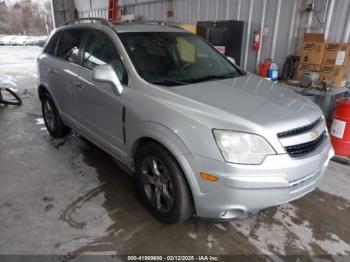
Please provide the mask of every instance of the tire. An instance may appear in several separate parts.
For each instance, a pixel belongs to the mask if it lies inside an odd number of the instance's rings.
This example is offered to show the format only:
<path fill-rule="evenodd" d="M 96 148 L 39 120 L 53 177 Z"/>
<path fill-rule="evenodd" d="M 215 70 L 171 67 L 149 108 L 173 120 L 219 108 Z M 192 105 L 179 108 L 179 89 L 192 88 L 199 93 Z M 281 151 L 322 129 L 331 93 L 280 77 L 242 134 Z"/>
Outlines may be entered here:
<path fill-rule="evenodd" d="M 52 99 L 48 93 L 44 94 L 41 100 L 42 106 L 42 112 L 45 124 L 48 131 L 51 136 L 55 138 L 62 138 L 69 134 L 70 130 L 70 128 L 64 124 Z"/>
<path fill-rule="evenodd" d="M 191 192 L 184 174 L 176 160 L 169 151 L 159 144 L 155 143 L 148 143 L 140 148 L 136 157 L 136 170 L 138 190 L 143 201 L 148 211 L 163 223 L 172 224 L 178 223 L 189 219 L 193 214 L 193 202 Z"/>

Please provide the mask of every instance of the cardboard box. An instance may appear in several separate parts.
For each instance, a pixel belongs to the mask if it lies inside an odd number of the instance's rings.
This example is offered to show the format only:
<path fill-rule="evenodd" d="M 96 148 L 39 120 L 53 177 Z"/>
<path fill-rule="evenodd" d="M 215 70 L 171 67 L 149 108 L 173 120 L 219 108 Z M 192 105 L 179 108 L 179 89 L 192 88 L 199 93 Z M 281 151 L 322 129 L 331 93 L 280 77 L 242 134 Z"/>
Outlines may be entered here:
<path fill-rule="evenodd" d="M 350 60 L 350 44 L 344 43 L 326 43 L 325 48 L 323 59 L 322 61 L 322 65 L 331 65 L 348 67 L 350 63 L 349 58 Z"/>
<path fill-rule="evenodd" d="M 323 65 L 322 67 L 321 65 L 319 80 L 321 81 L 326 80 L 330 81 L 330 86 L 334 88 L 338 88 L 346 86 L 347 76 L 347 71 L 346 67 L 331 65 Z"/>
<path fill-rule="evenodd" d="M 298 66 L 296 73 L 296 79 L 298 79 L 299 80 L 303 74 L 309 71 L 318 72 L 320 71 L 320 65 L 316 64 L 300 63 Z"/>
<path fill-rule="evenodd" d="M 196 34 L 197 28 L 197 26 L 196 25 L 188 24 L 180 24 L 180 28 L 181 27 L 185 30 L 193 33 Z"/>
<path fill-rule="evenodd" d="M 316 65 L 321 65 L 325 48 L 325 41 L 324 34 L 316 33 L 305 33 L 301 52 L 300 61 L 302 63 L 304 63 Z"/>

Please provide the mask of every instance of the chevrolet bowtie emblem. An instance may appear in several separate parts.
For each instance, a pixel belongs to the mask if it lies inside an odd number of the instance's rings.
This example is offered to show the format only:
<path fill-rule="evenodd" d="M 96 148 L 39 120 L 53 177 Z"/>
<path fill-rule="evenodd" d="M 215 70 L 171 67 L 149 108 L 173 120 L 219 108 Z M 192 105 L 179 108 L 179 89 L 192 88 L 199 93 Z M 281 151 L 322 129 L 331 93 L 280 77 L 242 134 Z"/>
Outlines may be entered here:
<path fill-rule="evenodd" d="M 311 139 L 314 140 L 318 138 L 319 137 L 319 133 L 317 131 L 313 131 L 312 133 L 311 131 Z"/>

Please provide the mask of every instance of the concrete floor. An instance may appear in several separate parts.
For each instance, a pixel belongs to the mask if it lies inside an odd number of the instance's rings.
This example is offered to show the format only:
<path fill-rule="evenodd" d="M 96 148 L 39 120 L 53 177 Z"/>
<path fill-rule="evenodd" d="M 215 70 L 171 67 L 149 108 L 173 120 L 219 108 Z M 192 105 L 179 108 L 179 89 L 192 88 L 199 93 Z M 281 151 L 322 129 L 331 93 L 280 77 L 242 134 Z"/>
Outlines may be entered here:
<path fill-rule="evenodd" d="M 136 192 L 133 178 L 129 176 L 105 153 L 74 133 L 65 139 L 51 139 L 43 124 L 39 102 L 36 92 L 37 77 L 35 60 L 41 50 L 37 47 L 0 47 L 0 86 L 18 89 L 24 103 L 21 107 L 0 107 L 0 254 L 190 254 L 213 254 L 326 255 L 350 255 L 350 171 L 349 167 L 332 162 L 319 188 L 312 193 L 299 200 L 276 208 L 272 208 L 246 220 L 223 223 L 211 223 L 194 218 L 185 223 L 176 225 L 163 225 L 149 215 L 139 200 Z"/>

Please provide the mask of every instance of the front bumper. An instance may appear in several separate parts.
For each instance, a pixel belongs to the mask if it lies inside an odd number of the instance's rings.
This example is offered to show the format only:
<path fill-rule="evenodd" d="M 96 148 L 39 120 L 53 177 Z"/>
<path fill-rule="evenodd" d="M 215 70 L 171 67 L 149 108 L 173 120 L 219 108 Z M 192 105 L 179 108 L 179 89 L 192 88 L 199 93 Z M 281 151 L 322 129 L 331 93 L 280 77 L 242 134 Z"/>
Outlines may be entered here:
<path fill-rule="evenodd" d="M 257 166 L 228 164 L 223 162 L 205 158 L 199 156 L 195 156 L 195 161 L 200 170 L 195 173 L 206 172 L 218 176 L 219 180 L 215 183 L 205 181 L 196 176 L 199 186 L 201 192 L 194 193 L 197 215 L 201 217 L 217 219 L 233 219 L 247 216 L 250 213 L 269 207 L 275 206 L 295 200 L 310 192 L 316 188 L 327 167 L 330 160 L 335 154 L 328 138 L 316 152 L 311 156 L 300 159 L 293 159 L 287 154 L 270 156 L 266 158 L 263 164 Z"/>

